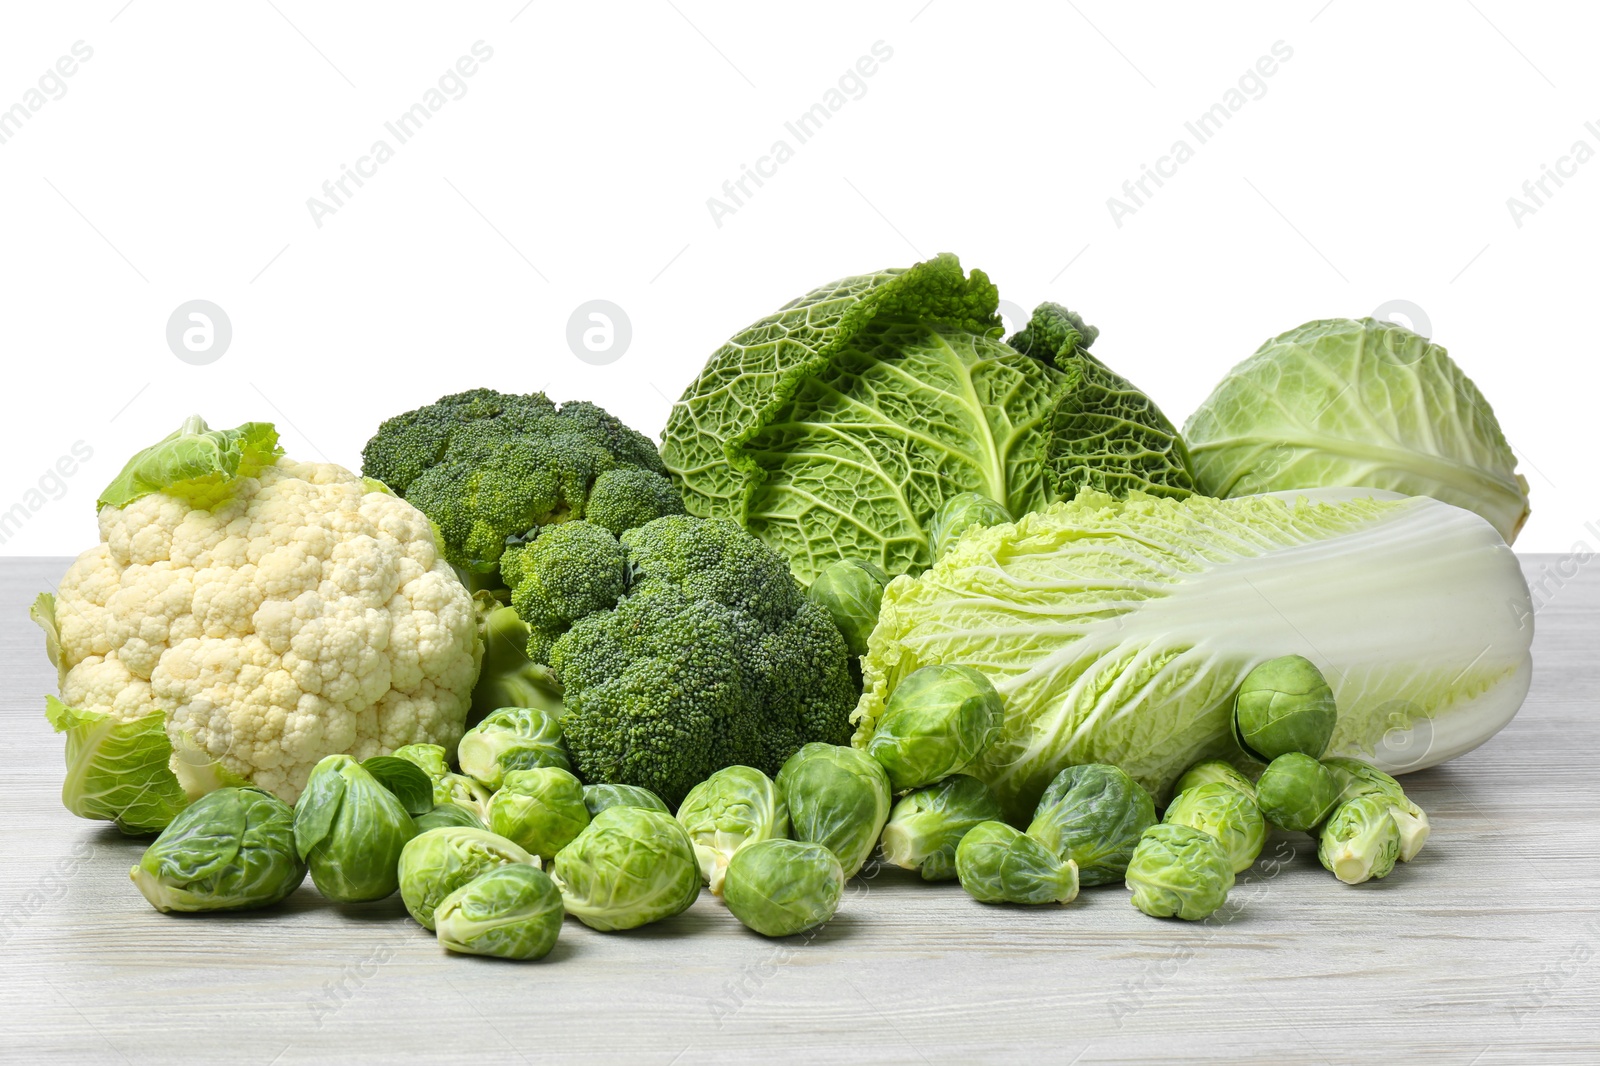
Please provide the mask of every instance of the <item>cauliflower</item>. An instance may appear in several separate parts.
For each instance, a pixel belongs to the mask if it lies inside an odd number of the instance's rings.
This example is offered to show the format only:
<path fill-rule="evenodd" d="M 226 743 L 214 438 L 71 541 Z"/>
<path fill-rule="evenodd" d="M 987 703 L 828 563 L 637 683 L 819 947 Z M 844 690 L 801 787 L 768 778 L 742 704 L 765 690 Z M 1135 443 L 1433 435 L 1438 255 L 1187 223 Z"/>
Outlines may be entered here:
<path fill-rule="evenodd" d="M 180 433 L 136 457 L 100 501 L 100 544 L 79 556 L 41 612 L 60 673 L 61 705 L 52 704 L 52 722 L 129 732 L 159 711 L 173 771 L 189 796 L 237 777 L 294 803 L 319 759 L 340 752 L 362 759 L 420 742 L 453 748 L 462 733 L 481 654 L 472 599 L 438 550 L 429 520 L 412 505 L 339 466 L 281 459 L 270 425 L 212 432 L 193 419 Z M 96 809 L 91 796 L 72 803 L 74 766 L 68 780 L 68 805 L 81 814 L 126 822 L 121 811 Z M 86 753 L 104 763 L 109 750 Z M 114 736 L 101 749 L 121 750 Z M 196 478 L 195 462 L 212 468 Z"/>

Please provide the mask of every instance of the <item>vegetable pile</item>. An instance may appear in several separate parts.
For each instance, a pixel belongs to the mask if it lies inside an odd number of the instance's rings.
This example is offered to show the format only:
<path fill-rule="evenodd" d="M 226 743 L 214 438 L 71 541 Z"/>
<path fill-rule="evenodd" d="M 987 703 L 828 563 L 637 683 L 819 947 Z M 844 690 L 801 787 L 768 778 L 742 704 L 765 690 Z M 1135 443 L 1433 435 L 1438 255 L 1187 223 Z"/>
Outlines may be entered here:
<path fill-rule="evenodd" d="M 309 879 L 325 898 L 352 905 L 393 896 L 450 951 L 531 960 L 549 955 L 568 915 L 598 931 L 626 930 L 681 914 L 707 887 L 735 919 L 762 936 L 785 937 L 824 925 L 873 856 L 994 905 L 1070 904 L 1082 890 L 1123 883 L 1140 912 L 1197 921 L 1217 913 L 1272 834 L 1310 834 L 1323 867 L 1348 885 L 1383 878 L 1419 853 L 1431 825 L 1394 776 L 1471 751 L 1511 719 L 1531 680 L 1531 603 L 1510 543 L 1528 516 L 1527 486 L 1485 400 L 1442 348 L 1404 329 L 1368 319 L 1315 321 L 1271 340 L 1228 375 L 1180 433 L 1149 397 L 1106 365 L 1084 318 L 1051 302 L 1005 339 L 994 284 L 951 256 L 824 285 L 743 331 L 718 350 L 672 410 L 660 449 L 597 405 L 475 388 L 385 420 L 362 452 L 362 472 L 286 459 L 269 423 L 213 431 L 197 417 L 132 459 L 99 499 L 100 539 L 32 609 L 61 678 L 46 715 L 67 743 L 66 807 L 153 840 L 130 878 L 160 912 L 267 908 Z"/>

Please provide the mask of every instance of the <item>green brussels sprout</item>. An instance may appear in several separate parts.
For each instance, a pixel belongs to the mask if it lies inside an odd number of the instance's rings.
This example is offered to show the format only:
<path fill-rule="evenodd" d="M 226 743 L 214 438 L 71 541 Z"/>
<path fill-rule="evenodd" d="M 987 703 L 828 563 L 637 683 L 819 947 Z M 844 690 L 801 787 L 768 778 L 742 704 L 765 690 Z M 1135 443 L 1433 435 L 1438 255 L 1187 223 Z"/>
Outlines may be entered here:
<path fill-rule="evenodd" d="M 736 765 L 719 770 L 691 790 L 680 805 L 676 816 L 690 837 L 703 879 L 714 895 L 722 896 L 724 878 L 733 855 L 749 844 L 766 839 L 786 837 L 789 831 L 789 817 L 787 807 L 774 782 L 758 769 Z"/>
<path fill-rule="evenodd" d="M 491 792 L 474 779 L 464 774 L 448 773 L 435 785 L 435 806 L 447 803 L 462 807 L 477 817 L 480 822 L 487 824 L 489 803 L 491 799 Z"/>
<path fill-rule="evenodd" d="M 468 827 L 482 830 L 487 828 L 477 814 L 467 808 L 455 803 L 448 802 L 435 805 L 431 810 L 413 819 L 419 833 L 432 829 L 447 826 Z"/>
<path fill-rule="evenodd" d="M 1228 785 L 1246 795 L 1254 802 L 1257 798 L 1256 786 L 1249 777 L 1227 761 L 1214 759 L 1200 762 L 1191 767 L 1179 778 L 1172 791 L 1173 797 L 1202 784 L 1218 782 Z"/>
<path fill-rule="evenodd" d="M 582 784 L 569 771 L 556 767 L 508 771 L 490 801 L 488 828 L 546 861 L 550 860 L 589 824 L 590 817 L 584 802 Z"/>
<path fill-rule="evenodd" d="M 1072 859 L 1059 857 L 1041 842 L 1001 821 L 985 821 L 965 833 L 956 850 L 955 867 L 962 887 L 979 902 L 1037 905 L 1069 902 L 1077 896 L 1079 888 L 1079 869 Z"/>
<path fill-rule="evenodd" d="M 552 875 L 562 893 L 565 910 L 599 932 L 629 929 L 677 915 L 693 904 L 702 884 L 691 841 L 682 826 L 669 814 L 644 808 L 615 806 L 602 811 L 574 841 L 556 855 Z"/>
<path fill-rule="evenodd" d="M 965 768 L 983 753 L 999 733 L 1004 713 L 1003 702 L 991 682 L 980 672 L 967 666 L 938 664 L 920 668 L 898 682 L 864 750 L 883 765 L 896 792 L 927 786 Z"/>
<path fill-rule="evenodd" d="M 1182 825 L 1209 833 L 1221 843 L 1236 874 L 1251 867 L 1261 852 L 1266 836 L 1266 821 L 1255 801 L 1228 783 L 1218 781 L 1200 785 L 1179 794 L 1167 808 L 1163 820 L 1167 824 Z"/>
<path fill-rule="evenodd" d="M 1265 662 L 1252 669 L 1242 682 L 1234 704 L 1234 730 L 1237 741 L 1246 752 L 1268 762 L 1283 754 L 1297 752 L 1319 759 L 1327 748 L 1338 718 L 1333 692 L 1316 665 L 1300 655 L 1285 655 Z"/>
<path fill-rule="evenodd" d="M 945 499 L 933 518 L 929 531 L 932 551 L 935 559 L 943 555 L 963 531 L 975 526 L 984 527 L 1014 522 L 1014 518 L 1002 504 L 986 496 L 973 492 L 963 492 Z"/>
<path fill-rule="evenodd" d="M 643 787 L 616 783 L 597 783 L 583 786 L 584 801 L 591 818 L 611 807 L 635 807 L 671 813 L 666 804 L 653 792 Z"/>
<path fill-rule="evenodd" d="M 1330 771 L 1314 758 L 1303 753 L 1291 752 L 1273 759 L 1256 784 L 1260 810 L 1270 822 L 1284 830 L 1312 832 L 1325 820 L 1339 800 L 1339 790 Z"/>
<path fill-rule="evenodd" d="M 1141 912 L 1154 917 L 1177 917 L 1192 921 L 1206 918 L 1222 906 L 1235 881 L 1233 866 L 1222 844 L 1209 833 L 1184 825 L 1158 824 L 1144 831 L 1127 867 L 1126 883 L 1133 893 L 1131 903 Z"/>
<path fill-rule="evenodd" d="M 934 785 L 909 793 L 895 804 L 881 836 L 882 853 L 887 861 L 902 868 L 920 871 L 922 878 L 929 881 L 956 879 L 955 857 L 957 846 L 968 831 L 982 822 L 1003 820 L 1003 808 L 992 790 L 985 782 L 967 775 L 954 775 Z"/>
<path fill-rule="evenodd" d="M 417 922 L 430 930 L 435 929 L 434 916 L 439 903 L 458 888 L 492 869 L 511 864 L 534 864 L 536 859 L 517 844 L 487 830 L 450 826 L 428 830 L 413 838 L 401 852 L 398 869 L 401 896 L 408 912 Z"/>
<path fill-rule="evenodd" d="M 562 727 L 560 715 L 550 709 L 535 707 L 506 707 L 495 711 L 463 735 L 456 751 L 461 770 L 492 790 L 500 787 L 505 773 L 512 770 L 554 767 L 570 771 L 572 767 L 562 736 Z"/>
<path fill-rule="evenodd" d="M 859 749 L 816 742 L 806 744 L 785 762 L 775 781 L 788 810 L 792 836 L 797 840 L 822 844 L 836 853 L 848 879 L 858 872 L 875 847 L 888 816 L 891 803 L 891 790 L 887 774 L 879 762 Z"/>
<path fill-rule="evenodd" d="M 1400 853 L 1400 833 L 1391 813 L 1391 798 L 1379 793 L 1370 793 L 1340 804 L 1323 826 L 1319 835 L 1318 857 L 1324 867 L 1346 884 L 1358 884 L 1370 879 L 1386 877 L 1393 869 Z"/>
<path fill-rule="evenodd" d="M 153 907 L 162 912 L 241 910 L 268 906 L 284 899 L 302 883 L 308 870 L 295 849 L 294 810 L 271 794 L 251 788 L 224 787 L 208 793 L 180 812 L 130 870 L 130 878 Z"/>
<path fill-rule="evenodd" d="M 564 915 L 561 894 L 548 875 L 533 865 L 508 865 L 486 872 L 453 891 L 440 902 L 434 913 L 438 941 L 450 951 L 519 960 L 539 959 L 547 955 L 557 941 Z"/>
<path fill-rule="evenodd" d="M 447 798 L 441 798 L 437 790 L 440 782 L 450 772 L 447 750 L 441 745 L 420 743 L 403 746 L 395 750 L 392 755 L 410 762 L 424 772 L 435 787 L 435 803 L 449 802 Z"/>
<path fill-rule="evenodd" d="M 402 848 L 419 830 L 401 802 L 352 757 L 336 753 L 317 762 L 296 805 L 293 826 L 297 856 L 308 864 L 313 882 L 321 894 L 336 902 L 364 902 L 386 898 L 398 889 L 397 865 Z M 413 773 L 421 773 L 408 762 Z"/>
<path fill-rule="evenodd" d="M 862 560 L 847 559 L 835 562 L 823 570 L 812 583 L 807 592 L 808 598 L 826 610 L 832 618 L 844 639 L 851 656 L 859 657 L 866 654 L 868 639 L 876 624 L 888 576 L 878 565 Z"/>
<path fill-rule="evenodd" d="M 723 887 L 728 908 L 745 926 L 769 938 L 793 935 L 829 921 L 836 911 L 846 877 L 837 856 L 824 845 L 769 837 L 738 849 L 729 862 Z"/>
<path fill-rule="evenodd" d="M 1341 789 L 1339 799 L 1341 803 L 1368 794 L 1382 794 L 1390 798 L 1390 812 L 1400 834 L 1399 861 L 1410 862 L 1421 849 L 1430 833 L 1430 824 L 1426 813 L 1406 795 L 1403 788 L 1395 778 L 1359 760 L 1340 757 L 1322 759 Z"/>
<path fill-rule="evenodd" d="M 1082 885 L 1089 886 L 1113 882 L 1121 878 L 1142 833 L 1156 822 L 1154 803 L 1148 792 L 1118 767 L 1107 764 L 1083 764 L 1062 769 L 1043 794 L 1027 832 L 1061 858 L 1075 860 Z"/>
<path fill-rule="evenodd" d="M 357 764 L 379 785 L 390 792 L 412 817 L 428 812 L 434 805 L 434 784 L 425 771 L 413 762 L 392 755 L 370 757 Z"/>

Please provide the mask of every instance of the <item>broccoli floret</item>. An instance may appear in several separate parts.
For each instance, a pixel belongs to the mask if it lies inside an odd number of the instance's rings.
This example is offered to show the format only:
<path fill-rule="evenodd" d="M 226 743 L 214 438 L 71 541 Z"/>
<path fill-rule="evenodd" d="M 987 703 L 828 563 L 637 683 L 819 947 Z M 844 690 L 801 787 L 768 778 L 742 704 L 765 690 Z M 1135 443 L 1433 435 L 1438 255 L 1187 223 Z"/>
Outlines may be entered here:
<path fill-rule="evenodd" d="M 421 510 L 438 526 L 449 562 L 470 573 L 493 575 L 509 538 L 525 538 L 541 526 L 586 517 L 593 489 L 605 483 L 607 472 L 632 469 L 633 491 L 623 492 L 626 481 L 601 493 L 607 529 L 619 521 L 641 521 L 684 509 L 652 442 L 592 403 L 575 402 L 557 406 L 542 394 L 512 395 L 481 389 L 453 395 L 384 422 L 363 450 L 363 473 L 380 480 Z"/>
<path fill-rule="evenodd" d="M 686 514 L 681 495 L 671 482 L 654 471 L 638 467 L 618 467 L 601 473 L 590 491 L 586 519 L 618 535 L 662 516 Z"/>
<path fill-rule="evenodd" d="M 791 753 L 807 742 L 848 743 L 856 695 L 843 639 L 826 611 L 807 600 L 783 559 L 742 528 L 724 521 L 670 515 L 624 534 L 630 587 L 615 609 L 598 611 L 576 622 L 555 642 L 548 659 L 565 690 L 564 735 L 579 774 L 585 781 L 625 783 L 649 788 L 673 805 L 716 769 L 735 764 L 749 765 L 774 775 Z"/>
<path fill-rule="evenodd" d="M 623 547 L 609 531 L 585 520 L 543 527 L 533 542 L 507 547 L 501 558 L 501 573 L 512 593 L 511 602 L 518 615 L 532 628 L 527 655 L 535 662 L 547 661 L 550 644 L 576 620 L 615 606 L 625 589 L 627 559 Z"/>

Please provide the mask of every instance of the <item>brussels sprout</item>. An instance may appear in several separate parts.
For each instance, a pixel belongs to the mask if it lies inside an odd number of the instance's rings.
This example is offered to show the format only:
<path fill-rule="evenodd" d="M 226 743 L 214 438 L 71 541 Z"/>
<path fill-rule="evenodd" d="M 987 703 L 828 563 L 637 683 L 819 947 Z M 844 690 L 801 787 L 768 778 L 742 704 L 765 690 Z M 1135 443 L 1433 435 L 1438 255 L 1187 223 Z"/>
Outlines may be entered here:
<path fill-rule="evenodd" d="M 480 875 L 498 867 L 513 864 L 534 864 L 536 859 L 517 844 L 487 830 L 451 826 L 432 829 L 415 836 L 402 850 L 397 868 L 402 899 L 410 915 L 423 927 L 433 930 L 435 909 L 446 896 Z"/>
<path fill-rule="evenodd" d="M 670 814 L 643 808 L 615 806 L 602 811 L 576 839 L 556 855 L 552 871 L 567 912 L 599 932 L 629 929 L 677 915 L 693 904 L 702 884 L 690 837 Z"/>
<path fill-rule="evenodd" d="M 933 518 L 929 532 L 934 559 L 941 557 L 960 534 L 973 526 L 985 527 L 1013 522 L 1014 518 L 1004 506 L 991 498 L 974 492 L 963 492 L 945 499 Z"/>
<path fill-rule="evenodd" d="M 435 785 L 435 805 L 449 803 L 464 808 L 486 825 L 488 818 L 488 809 L 491 798 L 491 792 L 474 779 L 464 774 L 448 773 Z"/>
<path fill-rule="evenodd" d="M 1206 760 L 1191 767 L 1179 778 L 1172 791 L 1173 796 L 1203 784 L 1218 782 L 1228 785 L 1246 795 L 1254 802 L 1257 798 L 1256 786 L 1249 777 L 1231 764 L 1222 760 Z"/>
<path fill-rule="evenodd" d="M 653 792 L 643 787 L 624 784 L 600 783 L 583 786 L 584 801 L 591 818 L 611 807 L 635 807 L 671 813 L 666 804 Z"/>
<path fill-rule="evenodd" d="M 583 797 L 582 784 L 569 771 L 555 767 L 508 771 L 490 801 L 488 828 L 546 861 L 550 860 L 589 824 L 590 819 Z"/>
<path fill-rule="evenodd" d="M 799 933 L 830 920 L 836 911 L 846 877 L 836 855 L 824 845 L 770 837 L 739 848 L 728 864 L 724 886 L 726 906 L 746 927 L 771 938 Z"/>
<path fill-rule="evenodd" d="M 896 792 L 930 785 L 963 769 L 983 753 L 1000 731 L 1004 711 L 1002 701 L 991 682 L 981 672 L 966 666 L 939 664 L 920 668 L 898 682 L 864 750 L 883 765 Z"/>
<path fill-rule="evenodd" d="M 1167 808 L 1163 821 L 1168 824 L 1182 825 L 1209 833 L 1221 843 L 1228 856 L 1234 873 L 1242 872 L 1254 864 L 1264 845 L 1266 833 L 1265 819 L 1255 801 L 1229 784 L 1220 781 L 1200 785 L 1179 794 Z"/>
<path fill-rule="evenodd" d="M 1293 831 L 1313 832 L 1329 814 L 1338 801 L 1339 791 L 1333 776 L 1320 762 L 1308 755 L 1292 752 L 1274 758 L 1256 784 L 1258 803 L 1262 812 L 1269 821 L 1280 828 Z"/>
<path fill-rule="evenodd" d="M 970 829 L 982 822 L 1003 820 L 1003 810 L 992 790 L 984 781 L 966 775 L 954 775 L 932 786 L 911 792 L 895 804 L 881 837 L 882 852 L 887 861 L 902 868 L 920 871 L 924 881 L 948 880 L 956 877 L 955 854 L 960 841 Z"/>
<path fill-rule="evenodd" d="M 797 840 L 823 844 L 837 855 L 847 878 L 856 875 L 876 845 L 891 808 L 891 791 L 887 774 L 877 761 L 859 749 L 816 742 L 804 745 L 784 763 L 775 782 L 788 809 L 792 835 Z"/>
<path fill-rule="evenodd" d="M 1268 762 L 1286 753 L 1297 752 L 1319 759 L 1324 753 L 1336 724 L 1337 710 L 1332 690 L 1317 667 L 1301 655 L 1287 655 L 1259 664 L 1245 677 L 1236 696 L 1234 714 L 1234 734 L 1243 750 Z"/>
<path fill-rule="evenodd" d="M 289 896 L 304 880 L 307 868 L 295 849 L 294 810 L 269 793 L 249 788 L 225 787 L 208 793 L 180 812 L 144 853 L 139 863 L 130 869 L 130 878 L 158 912 L 238 910 L 269 906 Z"/>
<path fill-rule="evenodd" d="M 676 817 L 689 834 L 703 879 L 713 894 L 720 896 L 729 862 L 735 853 L 753 842 L 789 835 L 789 819 L 787 807 L 772 780 L 758 769 L 736 765 L 720 770 L 691 790 L 680 805 Z"/>
<path fill-rule="evenodd" d="M 1106 764 L 1085 764 L 1066 768 L 1058 774 L 1042 796 L 1027 832 L 1058 856 L 1075 860 L 1082 885 L 1089 886 L 1113 882 L 1121 878 L 1142 833 L 1156 822 L 1154 803 L 1149 793 L 1118 767 Z"/>
<path fill-rule="evenodd" d="M 1393 869 L 1400 852 L 1400 833 L 1391 813 L 1391 797 L 1373 792 L 1342 803 L 1327 820 L 1319 835 L 1318 857 L 1324 867 L 1346 884 L 1359 884 L 1369 879 L 1386 877 Z"/>
<path fill-rule="evenodd" d="M 401 851 L 419 830 L 399 800 L 349 755 L 330 755 L 316 763 L 295 808 L 293 827 L 297 855 L 309 865 L 312 881 L 323 896 L 338 902 L 360 902 L 384 899 L 398 889 L 397 865 Z M 411 763 L 403 764 L 420 773 Z"/>
<path fill-rule="evenodd" d="M 833 563 L 822 571 L 812 583 L 807 592 L 808 598 L 824 608 L 832 618 L 844 639 L 851 656 L 859 657 L 866 654 L 868 639 L 876 624 L 888 576 L 879 566 L 867 561 L 848 559 Z"/>
<path fill-rule="evenodd" d="M 1154 917 L 1177 917 L 1192 921 L 1206 918 L 1222 906 L 1234 884 L 1234 871 L 1223 845 L 1208 833 L 1185 825 L 1159 824 L 1144 831 L 1127 867 L 1126 884 L 1133 892 L 1131 903 L 1141 912 Z"/>
<path fill-rule="evenodd" d="M 447 803 L 436 804 L 430 811 L 413 819 L 419 833 L 432 829 L 447 826 L 468 827 L 478 829 L 487 829 L 477 813 L 455 803 Z"/>
<path fill-rule="evenodd" d="M 982 902 L 1025 904 L 1068 903 L 1078 895 L 1080 870 L 1071 858 L 1060 858 L 1042 843 L 1001 821 L 986 821 L 975 826 L 964 835 L 956 849 L 955 866 L 962 887 L 974 898 Z"/>
<path fill-rule="evenodd" d="M 491 789 L 499 788 L 506 772 L 511 770 L 555 767 L 570 771 L 572 767 L 562 737 L 562 725 L 558 714 L 545 708 L 507 707 L 495 711 L 463 735 L 456 752 L 462 771 Z"/>
<path fill-rule="evenodd" d="M 395 750 L 392 755 L 412 763 L 424 772 L 437 788 L 438 784 L 450 771 L 446 749 L 441 745 L 420 743 L 403 746 Z M 435 803 L 448 802 L 436 793 Z"/>
<path fill-rule="evenodd" d="M 415 816 L 428 812 L 434 805 L 434 783 L 424 770 L 411 761 L 393 756 L 375 756 L 361 761 L 358 765 L 379 785 L 390 792 L 399 802 L 409 815 Z"/>
<path fill-rule="evenodd" d="M 509 865 L 488 871 L 452 892 L 439 903 L 434 915 L 439 943 L 451 951 L 519 960 L 544 958 L 556 943 L 564 915 L 561 894 L 548 875 L 532 865 Z"/>
<path fill-rule="evenodd" d="M 1365 763 L 1349 758 L 1335 757 L 1321 760 L 1341 787 L 1340 803 L 1368 794 L 1382 794 L 1390 798 L 1390 812 L 1400 834 L 1399 861 L 1410 862 L 1421 849 L 1430 833 L 1429 819 L 1423 810 L 1406 795 L 1400 783 L 1391 776 Z"/>

